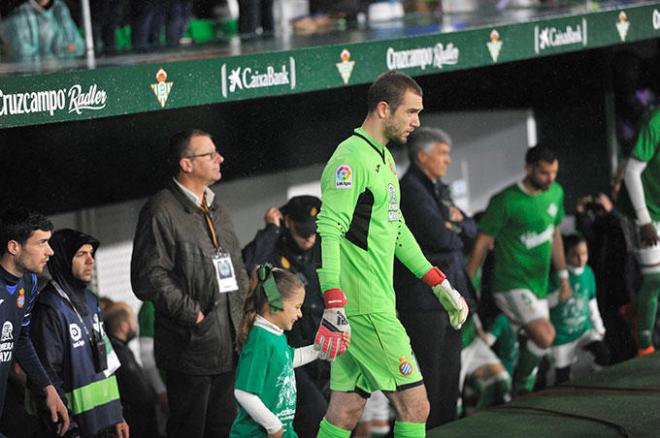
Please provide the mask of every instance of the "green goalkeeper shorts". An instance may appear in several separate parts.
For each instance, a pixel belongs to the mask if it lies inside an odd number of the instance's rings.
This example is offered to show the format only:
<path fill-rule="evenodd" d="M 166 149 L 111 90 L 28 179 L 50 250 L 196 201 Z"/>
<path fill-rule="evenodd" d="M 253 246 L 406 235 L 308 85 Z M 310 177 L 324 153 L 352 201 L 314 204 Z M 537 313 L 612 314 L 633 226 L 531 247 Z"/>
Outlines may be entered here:
<path fill-rule="evenodd" d="M 374 313 L 348 317 L 351 328 L 351 341 L 346 353 L 336 359 L 331 366 L 331 390 L 342 392 L 355 392 L 369 394 L 377 390 L 386 391 L 399 391 L 422 384 L 422 376 L 416 361 L 413 356 L 410 340 L 404 328 L 394 313 Z"/>

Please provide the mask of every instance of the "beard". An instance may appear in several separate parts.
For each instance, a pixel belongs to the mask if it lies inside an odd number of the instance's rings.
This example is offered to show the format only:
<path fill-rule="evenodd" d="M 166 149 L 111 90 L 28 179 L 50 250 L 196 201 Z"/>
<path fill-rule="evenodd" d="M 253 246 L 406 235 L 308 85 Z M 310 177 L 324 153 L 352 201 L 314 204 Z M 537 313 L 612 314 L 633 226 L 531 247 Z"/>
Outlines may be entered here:
<path fill-rule="evenodd" d="M 530 184 L 534 189 L 544 191 L 548 190 L 551 184 L 552 183 L 546 184 L 542 183 L 538 181 L 532 177 L 529 177 L 528 180 Z"/>

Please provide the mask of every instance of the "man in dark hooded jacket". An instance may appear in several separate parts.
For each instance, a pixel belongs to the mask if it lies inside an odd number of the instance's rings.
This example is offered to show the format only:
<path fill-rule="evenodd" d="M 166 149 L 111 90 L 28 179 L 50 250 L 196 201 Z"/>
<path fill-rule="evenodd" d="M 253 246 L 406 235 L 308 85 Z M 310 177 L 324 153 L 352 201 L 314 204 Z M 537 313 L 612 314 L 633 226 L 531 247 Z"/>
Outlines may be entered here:
<path fill-rule="evenodd" d="M 94 238 L 78 231 L 63 229 L 54 233 L 49 243 L 56 254 L 48 260 L 48 269 L 52 279 L 40 295 L 33 313 L 32 337 L 35 348 L 53 384 L 62 398 L 67 397 L 67 406 L 73 419 L 68 436 L 92 437 L 96 438 L 105 437 L 113 432 L 121 438 L 128 438 L 128 426 L 123 418 L 115 372 L 120 363 L 110 345 L 103 327 L 103 320 L 96 296 L 87 289 L 94 272 L 94 255 L 100 243 Z"/>

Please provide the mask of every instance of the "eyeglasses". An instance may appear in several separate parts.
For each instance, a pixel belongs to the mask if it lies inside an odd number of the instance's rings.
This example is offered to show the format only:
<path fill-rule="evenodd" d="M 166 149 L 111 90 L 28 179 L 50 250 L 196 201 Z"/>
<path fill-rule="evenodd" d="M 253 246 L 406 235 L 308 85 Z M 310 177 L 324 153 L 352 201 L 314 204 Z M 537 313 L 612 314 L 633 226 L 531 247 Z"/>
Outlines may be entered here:
<path fill-rule="evenodd" d="M 183 158 L 191 159 L 204 157 L 208 157 L 210 160 L 214 160 L 220 154 L 216 151 L 212 151 L 214 152 L 203 153 L 205 154 L 199 154 L 186 156 Z"/>

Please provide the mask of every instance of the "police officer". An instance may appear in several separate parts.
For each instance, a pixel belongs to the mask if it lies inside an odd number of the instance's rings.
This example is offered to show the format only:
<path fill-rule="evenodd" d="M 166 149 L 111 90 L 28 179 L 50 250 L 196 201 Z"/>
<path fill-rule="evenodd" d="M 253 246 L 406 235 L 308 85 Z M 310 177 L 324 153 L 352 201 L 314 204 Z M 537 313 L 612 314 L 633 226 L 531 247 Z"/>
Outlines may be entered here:
<path fill-rule="evenodd" d="M 269 207 L 264 216 L 266 227 L 258 232 L 253 240 L 244 248 L 242 253 L 246 268 L 250 272 L 259 264 L 270 262 L 273 266 L 288 270 L 296 274 L 302 281 L 305 286 L 306 294 L 302 310 L 302 317 L 287 335 L 289 343 L 292 347 L 302 347 L 312 344 L 323 313 L 323 303 L 316 271 L 320 266 L 320 242 L 316 233 L 316 217 L 320 209 L 321 200 L 313 196 L 298 196 L 291 198 L 282 208 Z M 306 366 L 295 368 L 298 394 L 297 408 L 293 427 L 301 437 L 316 436 L 319 424 L 326 410 L 329 373 L 328 361 L 316 361 Z"/>

